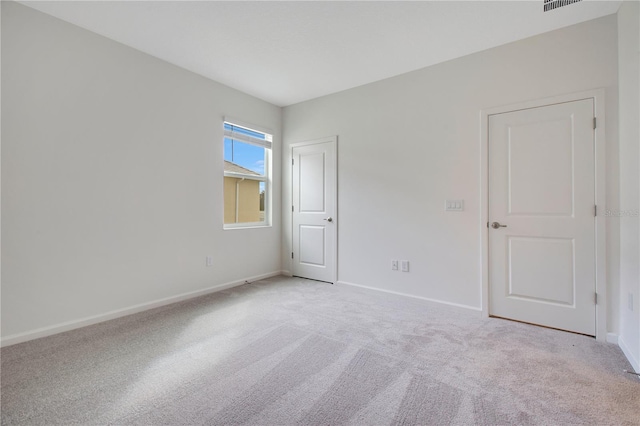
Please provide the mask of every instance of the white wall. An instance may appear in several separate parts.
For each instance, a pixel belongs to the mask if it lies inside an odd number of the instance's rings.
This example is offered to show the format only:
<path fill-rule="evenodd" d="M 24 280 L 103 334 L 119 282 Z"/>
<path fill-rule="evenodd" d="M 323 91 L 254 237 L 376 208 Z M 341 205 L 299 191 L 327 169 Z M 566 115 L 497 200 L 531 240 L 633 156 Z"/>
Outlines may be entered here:
<path fill-rule="evenodd" d="M 618 184 L 617 125 L 617 42 L 616 15 L 603 18 L 531 38 L 375 83 L 284 108 L 283 156 L 288 159 L 290 143 L 338 134 L 338 158 L 339 206 L 338 221 L 339 281 L 368 286 L 481 309 L 480 187 L 480 111 L 487 108 L 602 87 L 606 93 L 607 135 L 607 175 L 608 204 L 617 204 Z M 283 259 L 290 251 L 290 168 L 286 168 L 283 177 L 283 247 Z M 465 212 L 448 214 L 444 209 L 445 199 L 465 199 Z M 609 263 L 609 294 L 617 294 L 616 271 L 619 265 L 615 257 Z M 391 259 L 411 260 L 411 273 L 392 272 L 390 266 Z M 617 228 L 608 223 L 608 247 L 615 256 L 619 243 Z M 619 299 L 609 297 L 609 328 L 615 331 Z"/>
<path fill-rule="evenodd" d="M 640 64 L 639 60 L 640 50 L 640 4 L 636 1 L 624 1 L 618 12 L 618 39 L 620 123 L 619 128 L 620 164 L 620 213 L 624 216 L 610 219 L 620 225 L 620 328 L 619 343 L 636 370 L 640 370 L 640 218 L 633 214 L 640 209 L 640 131 L 639 127 L 640 117 Z M 633 306 L 629 306 L 629 297 L 633 297 Z"/>
<path fill-rule="evenodd" d="M 2 342 L 12 342 L 62 324 L 70 327 L 82 319 L 255 276 L 281 271 L 280 197 L 275 195 L 272 228 L 223 231 L 223 206 L 222 115 L 227 115 L 273 130 L 275 143 L 274 162 L 274 187 L 279 190 L 281 109 L 122 45 L 16 3 L 2 1 Z M 214 255 L 214 267 L 205 267 L 205 256 Z"/>

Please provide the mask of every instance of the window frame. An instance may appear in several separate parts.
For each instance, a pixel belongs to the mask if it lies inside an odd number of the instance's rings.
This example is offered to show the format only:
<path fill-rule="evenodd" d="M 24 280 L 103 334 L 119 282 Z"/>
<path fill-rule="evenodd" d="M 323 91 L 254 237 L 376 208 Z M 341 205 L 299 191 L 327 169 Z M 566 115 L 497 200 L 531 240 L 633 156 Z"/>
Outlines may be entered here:
<path fill-rule="evenodd" d="M 272 162 L 273 140 L 273 134 L 270 130 L 229 117 L 223 117 L 223 121 L 222 125 L 223 129 L 222 145 L 223 151 L 223 179 L 227 177 L 258 181 L 264 183 L 264 220 L 257 222 L 224 223 L 224 210 L 225 206 L 224 191 L 224 187 L 222 196 L 223 200 L 223 230 L 258 228 L 272 227 L 271 213 L 272 199 Z M 236 141 L 264 148 L 264 171 L 263 175 L 255 175 L 224 171 L 225 151 L 225 141 L 233 138 L 225 128 L 226 124 L 244 129 L 265 135 L 265 140 L 260 144 L 261 140 L 256 138 L 255 142 L 246 139 L 252 139 L 243 137 L 236 138 Z"/>

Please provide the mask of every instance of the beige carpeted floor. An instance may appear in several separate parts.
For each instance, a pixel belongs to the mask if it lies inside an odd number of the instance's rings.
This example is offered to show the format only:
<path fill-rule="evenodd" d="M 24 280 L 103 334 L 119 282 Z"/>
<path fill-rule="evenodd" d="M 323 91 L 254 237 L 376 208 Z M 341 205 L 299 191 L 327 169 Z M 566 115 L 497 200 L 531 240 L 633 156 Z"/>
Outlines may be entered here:
<path fill-rule="evenodd" d="M 427 425 L 574 424 L 611 425 L 640 424 L 640 381 L 622 370 L 631 368 L 618 347 L 583 336 L 497 319 L 483 319 L 480 315 L 403 297 L 298 279 L 278 277 L 51 337 L 1 349 L 2 425 L 140 424 L 381 425 Z"/>

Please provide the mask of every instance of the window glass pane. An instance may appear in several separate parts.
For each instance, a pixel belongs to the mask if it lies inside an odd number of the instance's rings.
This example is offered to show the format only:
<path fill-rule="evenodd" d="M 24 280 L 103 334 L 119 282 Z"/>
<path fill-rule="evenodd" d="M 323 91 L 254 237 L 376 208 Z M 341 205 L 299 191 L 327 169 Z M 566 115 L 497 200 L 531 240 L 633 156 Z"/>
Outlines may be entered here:
<path fill-rule="evenodd" d="M 266 183 L 264 182 L 260 182 L 259 189 L 259 200 L 260 221 L 264 221 L 266 220 L 265 213 L 265 202 L 266 190 L 265 192 Z"/>
<path fill-rule="evenodd" d="M 264 207 L 265 183 L 253 180 L 243 180 L 239 178 L 224 176 L 224 224 L 264 222 L 265 218 Z"/>
<path fill-rule="evenodd" d="M 265 148 L 233 140 L 229 138 L 224 138 L 224 159 L 239 166 L 262 176 L 265 174 Z M 241 170 L 227 170 L 241 173 L 245 172 Z"/>
<path fill-rule="evenodd" d="M 224 224 L 229 225 L 227 229 L 234 228 L 246 224 L 250 226 L 257 225 L 268 225 L 266 214 L 271 194 L 267 193 L 270 174 L 270 166 L 264 163 L 270 158 L 269 153 L 273 136 L 224 122 L 225 137 L 223 135 L 224 159 Z"/>

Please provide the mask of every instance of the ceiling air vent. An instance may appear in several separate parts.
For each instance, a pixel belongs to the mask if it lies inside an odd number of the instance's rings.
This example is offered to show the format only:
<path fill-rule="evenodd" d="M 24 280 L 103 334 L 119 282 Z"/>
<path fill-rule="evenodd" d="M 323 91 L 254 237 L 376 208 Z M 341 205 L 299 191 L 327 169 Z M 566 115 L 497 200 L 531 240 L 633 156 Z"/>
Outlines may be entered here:
<path fill-rule="evenodd" d="M 581 1 L 582 0 L 544 0 L 544 12 L 545 12 L 561 7 L 574 3 Z"/>

